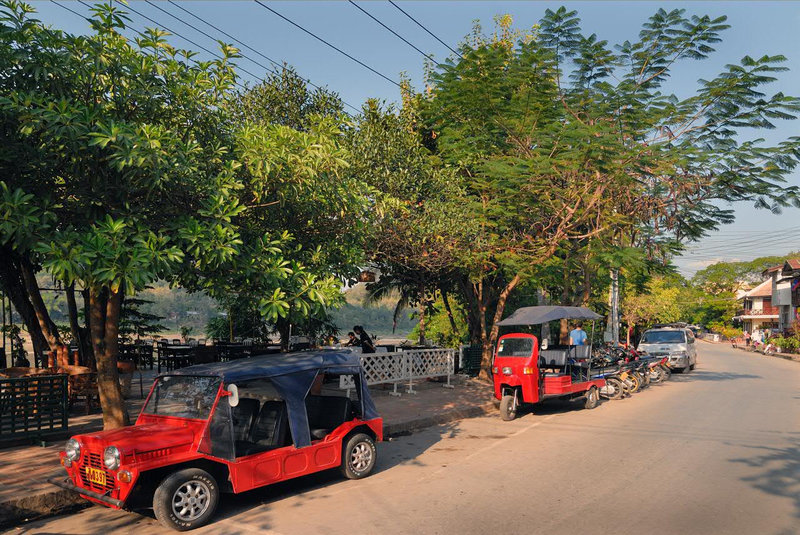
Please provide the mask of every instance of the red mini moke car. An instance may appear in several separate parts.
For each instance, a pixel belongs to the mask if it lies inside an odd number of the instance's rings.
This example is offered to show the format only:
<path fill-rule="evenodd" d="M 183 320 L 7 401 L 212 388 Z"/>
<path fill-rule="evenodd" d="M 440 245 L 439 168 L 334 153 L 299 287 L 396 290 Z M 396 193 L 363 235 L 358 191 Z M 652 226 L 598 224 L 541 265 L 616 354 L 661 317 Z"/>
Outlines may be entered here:
<path fill-rule="evenodd" d="M 509 333 L 499 338 L 492 367 L 495 399 L 500 400 L 500 416 L 505 421 L 514 420 L 521 405 L 538 403 L 547 399 L 558 398 L 566 399 L 585 398 L 585 407 L 589 409 L 595 408 L 599 402 L 599 389 L 605 387 L 605 379 L 592 379 L 590 359 L 591 346 L 568 346 L 540 349 L 538 337 L 527 333 Z M 500 326 L 523 325 L 534 325 L 567 318 L 595 319 L 601 316 L 583 307 L 540 306 L 519 309 L 510 317 L 500 322 Z"/>
<path fill-rule="evenodd" d="M 237 493 L 339 466 L 345 478 L 360 479 L 372 473 L 377 460 L 376 442 L 383 439 L 382 422 L 370 397 L 358 355 L 345 351 L 322 351 L 281 355 L 260 356 L 230 362 L 192 366 L 157 377 L 135 425 L 121 429 L 78 435 L 68 440 L 60 459 L 69 477 L 50 480 L 56 485 L 76 491 L 90 501 L 117 509 L 132 509 L 153 506 L 156 518 L 165 526 L 182 532 L 205 524 L 213 516 L 222 492 Z"/>

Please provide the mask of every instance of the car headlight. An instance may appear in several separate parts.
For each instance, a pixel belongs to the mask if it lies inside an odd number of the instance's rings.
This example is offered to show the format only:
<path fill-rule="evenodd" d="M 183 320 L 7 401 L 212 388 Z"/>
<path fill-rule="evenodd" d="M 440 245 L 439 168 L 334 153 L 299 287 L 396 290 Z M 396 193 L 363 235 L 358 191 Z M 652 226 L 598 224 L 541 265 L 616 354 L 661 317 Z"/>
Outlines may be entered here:
<path fill-rule="evenodd" d="M 81 447 L 79 442 L 75 438 L 71 438 L 66 442 L 65 449 L 65 455 L 67 459 L 73 462 L 79 460 L 81 452 Z"/>
<path fill-rule="evenodd" d="M 104 463 L 106 467 L 110 470 L 116 470 L 120 465 L 120 453 L 118 449 L 113 446 L 108 446 L 104 451 Z"/>

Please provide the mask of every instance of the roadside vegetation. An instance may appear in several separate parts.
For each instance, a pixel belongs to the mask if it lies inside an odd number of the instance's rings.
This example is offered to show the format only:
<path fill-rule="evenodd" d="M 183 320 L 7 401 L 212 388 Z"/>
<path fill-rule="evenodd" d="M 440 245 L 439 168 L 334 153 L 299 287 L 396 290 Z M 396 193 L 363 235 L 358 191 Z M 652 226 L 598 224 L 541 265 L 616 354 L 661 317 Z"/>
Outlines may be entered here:
<path fill-rule="evenodd" d="M 423 91 L 404 82 L 397 106 L 369 99 L 355 117 L 347 115 L 337 94 L 311 87 L 290 68 L 266 74 L 260 83 L 245 87 L 237 77 L 238 49 L 220 43 L 218 60 L 196 61 L 192 52 L 173 48 L 164 31 L 152 29 L 130 40 L 124 6 L 108 3 L 95 6 L 90 35 L 71 35 L 39 23 L 31 6 L 12 0 L 0 3 L 0 133 L 3 137 L 0 155 L 0 281 L 31 336 L 35 351 L 66 357 L 67 333 L 54 322 L 37 275 L 45 274 L 64 291 L 69 337 L 79 343 L 81 361 L 97 369 L 106 428 L 128 423 L 117 375 L 117 353 L 127 307 L 165 284 L 213 299 L 218 313 L 207 321 L 209 335 L 274 336 L 287 346 L 290 332 L 316 336 L 336 330 L 336 308 L 348 312 L 343 289 L 355 283 L 365 268 L 380 275 L 366 286 L 368 301 L 394 302 L 393 320 L 414 309 L 417 337 L 451 345 L 461 341 L 482 346 L 484 375 L 499 333 L 498 321 L 519 305 L 535 303 L 587 305 L 604 312 L 611 283 L 622 285 L 629 323 L 679 316 L 686 301 L 706 324 L 726 315 L 727 286 L 709 298 L 706 283 L 681 281 L 669 262 L 683 247 L 733 219 L 725 202 L 746 201 L 775 212 L 798 203 L 797 188 L 785 185 L 800 156 L 800 136 L 768 144 L 757 133 L 800 113 L 800 99 L 769 90 L 782 70 L 783 56 L 746 57 L 699 82 L 693 95 L 671 95 L 665 84 L 688 63 L 709 59 L 727 27 L 725 16 L 687 16 L 683 10 L 658 11 L 644 23 L 636 41 L 613 44 L 581 32 L 577 11 L 548 9 L 536 26 L 499 16 L 491 33 L 476 25 L 449 59 L 431 67 Z"/>

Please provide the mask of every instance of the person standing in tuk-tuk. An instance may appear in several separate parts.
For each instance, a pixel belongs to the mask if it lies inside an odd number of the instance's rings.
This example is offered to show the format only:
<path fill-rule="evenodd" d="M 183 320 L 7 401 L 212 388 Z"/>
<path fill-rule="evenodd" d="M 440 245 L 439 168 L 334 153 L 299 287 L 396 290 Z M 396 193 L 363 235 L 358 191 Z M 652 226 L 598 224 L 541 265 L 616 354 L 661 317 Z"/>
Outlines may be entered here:
<path fill-rule="evenodd" d="M 569 334 L 569 342 L 570 346 L 580 346 L 585 345 L 587 337 L 586 332 L 582 328 L 580 324 L 576 324 L 573 329 Z"/>

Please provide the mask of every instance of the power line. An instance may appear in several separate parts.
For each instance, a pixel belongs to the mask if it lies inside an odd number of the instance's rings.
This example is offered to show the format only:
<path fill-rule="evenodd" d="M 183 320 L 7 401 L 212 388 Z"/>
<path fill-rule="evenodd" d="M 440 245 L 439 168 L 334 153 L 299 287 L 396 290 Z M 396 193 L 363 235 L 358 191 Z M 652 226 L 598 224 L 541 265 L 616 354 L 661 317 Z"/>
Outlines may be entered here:
<path fill-rule="evenodd" d="M 352 0 L 348 0 L 348 2 L 363 13 L 404 42 L 421 54 L 426 58 L 433 62 L 435 62 L 434 58 L 430 55 L 424 52 L 409 41 L 407 40 L 385 24 L 368 12 L 358 5 Z"/>
<path fill-rule="evenodd" d="M 176 3 L 171 0 L 167 0 L 170 4 L 217 31 L 242 47 L 247 49 L 265 59 L 277 67 L 283 69 L 287 68 L 284 65 L 276 61 L 254 48 L 250 46 L 216 26 Z M 313 87 L 323 92 L 325 89 L 314 83 L 309 79 L 303 77 L 298 74 L 298 77 Z M 360 112 L 358 108 L 341 99 L 342 103 L 349 107 L 355 111 Z M 264 66 L 243 54 L 241 55 L 254 63 L 266 69 Z M 208 36 L 205 32 L 198 30 L 201 33 Z M 184 21 L 188 26 L 193 27 Z"/>
<path fill-rule="evenodd" d="M 160 27 L 174 35 L 205 51 L 213 56 L 222 59 L 225 57 L 203 46 L 175 31 L 147 16 L 136 10 L 128 4 L 124 8 L 128 9 L 134 13 Z M 240 66 L 238 66 L 239 69 L 253 77 L 254 79 L 259 80 L 259 77 Z M 248 88 L 237 81 L 234 81 L 235 84 L 244 89 Z M 83 0 L 78 0 L 82 2 L 83 4 Z"/>
<path fill-rule="evenodd" d="M 792 238 L 797 231 L 787 231 L 782 233 L 775 233 L 772 237 L 759 238 L 747 240 L 742 240 L 735 243 L 714 245 L 706 247 L 699 247 L 692 250 L 702 254 L 712 252 L 724 252 L 732 250 L 737 250 L 757 248 L 766 245 L 778 244 Z"/>
<path fill-rule="evenodd" d="M 451 51 L 459 57 L 463 59 L 463 56 L 459 52 L 455 50 L 433 33 L 427 28 L 413 17 L 401 8 L 393 1 L 389 0 L 389 3 L 397 9 L 440 43 Z"/>
<path fill-rule="evenodd" d="M 255 0 L 256 3 L 297 28 L 345 56 L 377 75 L 391 83 L 402 89 L 403 85 L 383 74 L 339 48 L 310 31 L 266 5 L 260 0 Z"/>

